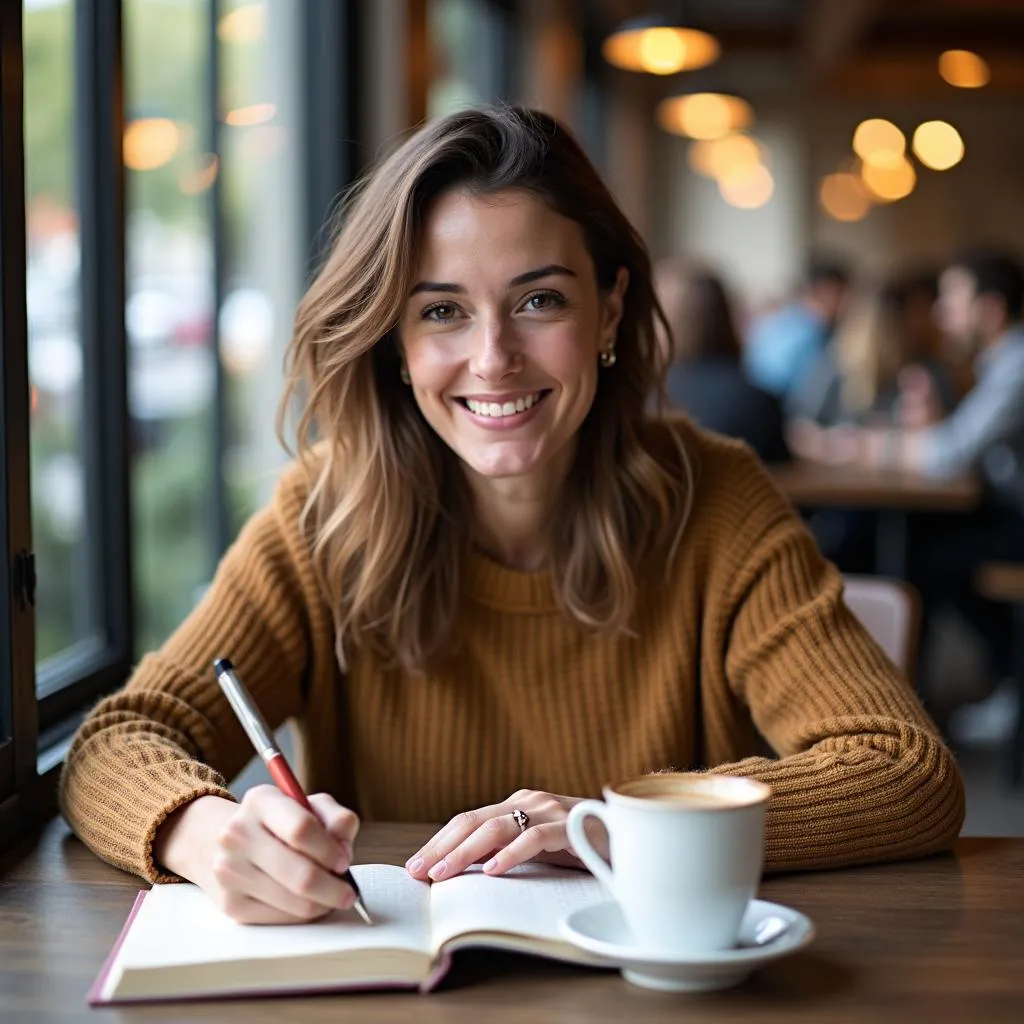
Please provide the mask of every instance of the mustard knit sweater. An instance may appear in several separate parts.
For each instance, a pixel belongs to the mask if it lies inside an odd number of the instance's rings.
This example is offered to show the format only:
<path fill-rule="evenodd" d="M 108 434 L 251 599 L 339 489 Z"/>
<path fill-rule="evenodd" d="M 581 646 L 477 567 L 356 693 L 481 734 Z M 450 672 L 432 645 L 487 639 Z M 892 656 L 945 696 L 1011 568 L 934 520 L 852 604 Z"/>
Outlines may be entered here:
<path fill-rule="evenodd" d="M 76 833 L 102 858 L 151 880 L 168 880 L 151 856 L 155 831 L 171 811 L 204 793 L 231 797 L 225 785 L 254 754 L 212 675 L 213 659 L 230 656 L 273 729 L 291 718 L 300 726 L 303 776 L 310 791 L 329 791 L 367 820 L 443 822 L 457 812 L 498 801 L 523 787 L 576 796 L 599 796 L 603 783 L 651 770 L 701 768 L 759 779 L 773 788 L 767 817 L 766 862 L 769 869 L 821 867 L 914 856 L 948 847 L 960 832 L 965 799 L 956 763 L 908 685 L 845 607 L 840 574 L 828 564 L 769 476 L 743 446 L 680 426 L 697 471 L 693 509 L 670 579 L 640 580 L 634 636 L 594 634 L 560 612 L 548 574 L 514 572 L 476 554 L 465 568 L 457 672 L 417 679 L 383 668 L 368 654 L 354 653 L 346 674 L 339 670 L 331 615 L 315 578 L 308 537 L 298 527 L 308 481 L 298 466 L 285 473 L 269 507 L 254 516 L 224 558 L 205 598 L 162 649 L 143 658 L 125 688 L 100 702 L 81 727 L 67 757 L 61 788 L 63 812 Z M 755 756 L 757 730 L 779 757 Z"/>

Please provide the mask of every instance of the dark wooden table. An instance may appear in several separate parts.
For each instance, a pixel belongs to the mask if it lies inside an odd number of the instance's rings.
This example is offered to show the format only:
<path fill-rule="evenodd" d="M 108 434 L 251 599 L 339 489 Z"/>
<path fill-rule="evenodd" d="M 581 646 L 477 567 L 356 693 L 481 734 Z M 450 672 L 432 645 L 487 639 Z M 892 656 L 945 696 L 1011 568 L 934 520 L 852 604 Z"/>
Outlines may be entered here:
<path fill-rule="evenodd" d="M 88 1010 L 84 999 L 140 888 L 136 879 L 100 863 L 55 820 L 34 844 L 0 864 L 0 1019 L 6 1024 L 37 1022 L 238 1021 L 290 1024 L 306 1021 L 378 1022 L 545 1021 L 857 1022 L 874 1021 L 1016 1021 L 1024 1020 L 1024 839 L 962 839 L 954 853 L 910 863 L 772 878 L 762 886 L 762 896 L 799 908 L 815 921 L 819 934 L 809 949 L 772 965 L 731 991 L 702 995 L 656 993 L 632 987 L 618 975 L 485 951 L 460 953 L 442 988 L 430 995 L 383 993 Z M 400 863 L 430 834 L 429 825 L 365 825 L 358 854 L 365 861 Z"/>
<path fill-rule="evenodd" d="M 970 513 L 980 506 L 983 494 L 979 480 L 975 476 L 967 474 L 945 479 L 936 479 L 900 470 L 870 470 L 853 466 L 830 466 L 798 461 L 771 467 L 776 481 L 795 507 L 802 509 L 857 509 L 875 512 L 877 519 L 876 569 L 880 574 L 906 579 L 908 522 L 911 513 L 930 512 Z"/>

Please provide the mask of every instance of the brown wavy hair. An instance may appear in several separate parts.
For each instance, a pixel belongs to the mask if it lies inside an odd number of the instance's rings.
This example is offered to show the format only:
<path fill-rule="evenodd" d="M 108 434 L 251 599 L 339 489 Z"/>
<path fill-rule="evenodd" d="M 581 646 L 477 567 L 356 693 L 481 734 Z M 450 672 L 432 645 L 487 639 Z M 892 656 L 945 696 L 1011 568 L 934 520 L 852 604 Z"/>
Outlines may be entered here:
<path fill-rule="evenodd" d="M 630 272 L 612 368 L 602 369 L 594 402 L 580 429 L 579 444 L 551 526 L 549 563 L 562 608 L 583 625 L 601 629 L 629 629 L 638 573 L 654 558 L 671 558 L 688 515 L 691 488 L 687 455 L 675 434 L 645 419 L 645 403 L 662 385 L 667 360 L 656 340 L 655 321 L 665 322 L 653 290 L 648 252 L 571 133 L 554 118 L 532 109 L 503 106 L 462 111 L 420 127 L 349 193 L 340 210 L 339 226 L 330 254 L 299 305 L 286 361 L 288 379 L 277 422 L 282 442 L 286 412 L 298 403 L 297 449 L 312 479 L 303 521 L 312 538 L 315 567 L 335 617 L 339 661 L 358 647 L 369 647 L 393 667 L 422 672 L 455 650 L 461 568 L 470 546 L 471 504 L 459 460 L 428 425 L 400 376 L 399 324 L 413 280 L 421 232 L 433 202 L 455 188 L 476 195 L 518 189 L 536 196 L 581 226 L 601 290 L 611 289 L 621 265 Z"/>

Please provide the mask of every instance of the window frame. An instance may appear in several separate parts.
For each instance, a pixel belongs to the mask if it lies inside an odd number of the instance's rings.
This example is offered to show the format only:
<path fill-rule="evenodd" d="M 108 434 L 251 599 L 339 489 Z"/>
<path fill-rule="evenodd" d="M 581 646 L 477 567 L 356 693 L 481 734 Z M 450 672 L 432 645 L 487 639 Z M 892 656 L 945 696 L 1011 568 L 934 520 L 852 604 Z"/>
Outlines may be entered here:
<path fill-rule="evenodd" d="M 0 174 L 4 186 L 0 190 L 0 346 L 3 374 L 0 390 L 0 555 L 6 587 L 0 588 L 0 738 L 0 850 L 6 848 L 25 829 L 33 809 L 32 788 L 36 779 L 36 735 L 34 586 L 26 556 L 32 553 L 29 450 L 30 390 L 28 372 L 24 173 L 22 4 L 0 5 Z"/>
<path fill-rule="evenodd" d="M 37 684 L 39 726 L 44 740 L 53 740 L 75 727 L 74 713 L 126 680 L 133 654 L 132 591 L 129 500 L 130 432 L 127 393 L 127 335 L 125 323 L 125 174 L 122 153 L 124 126 L 124 78 L 121 4 L 74 1 L 75 105 L 75 181 L 80 230 L 80 337 L 83 371 L 82 451 L 86 502 L 88 582 L 99 605 L 97 620 L 99 637 L 82 641 L 39 667 Z"/>

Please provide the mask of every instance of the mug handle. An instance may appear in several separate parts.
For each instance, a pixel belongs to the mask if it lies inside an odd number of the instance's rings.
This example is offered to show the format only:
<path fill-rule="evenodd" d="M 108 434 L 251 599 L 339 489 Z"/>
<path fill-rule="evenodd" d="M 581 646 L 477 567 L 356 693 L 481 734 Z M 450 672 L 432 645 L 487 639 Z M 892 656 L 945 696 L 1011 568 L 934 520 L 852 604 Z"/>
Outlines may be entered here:
<path fill-rule="evenodd" d="M 614 879 L 612 870 L 607 863 L 594 848 L 585 834 L 584 825 L 587 817 L 595 817 L 602 821 L 606 829 L 610 832 L 606 805 L 600 800 L 585 800 L 575 805 L 570 809 L 566 822 L 567 834 L 574 851 L 596 878 L 603 883 L 610 893 L 614 894 Z"/>

